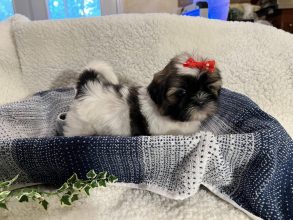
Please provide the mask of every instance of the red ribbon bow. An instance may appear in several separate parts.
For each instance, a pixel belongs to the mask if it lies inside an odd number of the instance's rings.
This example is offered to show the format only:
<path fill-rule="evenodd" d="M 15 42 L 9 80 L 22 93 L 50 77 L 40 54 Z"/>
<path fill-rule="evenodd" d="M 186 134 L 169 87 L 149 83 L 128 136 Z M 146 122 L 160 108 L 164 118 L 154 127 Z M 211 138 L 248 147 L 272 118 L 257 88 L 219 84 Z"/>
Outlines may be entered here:
<path fill-rule="evenodd" d="M 211 73 L 213 73 L 215 70 L 215 60 L 201 61 L 203 62 L 196 61 L 192 58 L 190 58 L 184 63 L 183 64 L 184 67 L 193 68 L 197 68 L 203 70 L 201 69 L 207 70 Z"/>

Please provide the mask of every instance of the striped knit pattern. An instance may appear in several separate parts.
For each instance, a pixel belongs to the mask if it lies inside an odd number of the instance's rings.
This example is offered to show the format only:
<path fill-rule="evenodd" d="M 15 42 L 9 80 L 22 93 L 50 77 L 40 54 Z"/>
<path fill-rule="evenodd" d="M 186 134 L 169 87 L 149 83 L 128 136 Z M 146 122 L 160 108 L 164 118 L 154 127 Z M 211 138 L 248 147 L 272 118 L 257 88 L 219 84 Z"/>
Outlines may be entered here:
<path fill-rule="evenodd" d="M 293 141 L 277 121 L 263 111 L 247 97 L 225 89 L 221 90 L 219 112 L 203 124 L 200 132 L 191 136 L 105 137 L 61 137 L 63 121 L 58 118 L 60 114 L 67 111 L 75 93 L 73 89 L 62 89 L 39 93 L 24 101 L 10 104 L 0 107 L 0 180 L 8 179 L 19 173 L 21 182 L 39 182 L 57 185 L 62 184 L 74 171 L 83 178 L 88 170 L 107 171 L 117 176 L 120 182 L 128 183 L 132 186 L 149 190 L 174 199 L 184 199 L 196 193 L 201 185 L 205 185 L 213 192 L 234 202 L 240 207 L 257 216 L 267 219 L 293 219 L 293 159 Z"/>

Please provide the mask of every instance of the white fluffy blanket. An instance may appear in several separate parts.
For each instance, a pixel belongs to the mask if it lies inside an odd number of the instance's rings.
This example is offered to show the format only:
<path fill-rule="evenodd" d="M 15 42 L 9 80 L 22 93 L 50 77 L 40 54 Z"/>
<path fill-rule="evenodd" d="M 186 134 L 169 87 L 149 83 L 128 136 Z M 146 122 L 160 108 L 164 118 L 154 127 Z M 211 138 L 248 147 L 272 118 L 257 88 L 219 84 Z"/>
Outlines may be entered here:
<path fill-rule="evenodd" d="M 3 220 L 88 220 L 224 220 L 248 220 L 247 215 L 215 196 L 205 190 L 201 190 L 196 196 L 182 201 L 172 200 L 147 191 L 122 187 L 111 187 L 97 190 L 90 196 L 77 201 L 71 207 L 61 206 L 57 198 L 49 198 L 50 206 L 47 212 L 37 204 L 31 203 L 21 203 L 13 201 L 8 204 L 10 211 L 4 211 L 0 210 L 0 219 Z"/>
<path fill-rule="evenodd" d="M 14 22 L 13 29 L 25 85 L 31 93 L 50 88 L 62 72 L 70 70 L 79 71 L 85 64 L 93 59 L 103 59 L 112 64 L 119 76 L 133 82 L 144 84 L 148 83 L 155 72 L 159 70 L 176 54 L 183 51 L 197 51 L 205 56 L 215 59 L 222 72 L 225 87 L 248 95 L 266 111 L 278 119 L 293 137 L 293 118 L 292 114 L 293 104 L 293 35 L 261 24 L 225 22 L 163 14 L 151 14 L 149 15 L 126 15 L 112 16 L 90 19 L 82 19 L 58 21 Z M 202 190 L 195 196 L 185 201 L 175 201 L 144 191 L 115 187 L 96 192 L 95 196 L 77 203 L 74 208 L 61 208 L 57 205 L 50 210 L 48 214 L 38 209 L 33 205 L 19 206 L 11 211 L 9 217 L 14 220 L 18 216 L 32 219 L 31 215 L 40 214 L 42 219 L 81 219 L 81 215 L 86 219 L 106 219 L 106 214 L 111 219 L 244 219 L 249 218 L 237 210 Z"/>
<path fill-rule="evenodd" d="M 4 104 L 4 103 L 16 101 L 25 97 L 29 94 L 27 89 L 24 85 L 22 78 L 19 60 L 17 54 L 17 52 L 15 47 L 14 40 L 12 37 L 11 26 L 12 22 L 16 21 L 26 21 L 27 18 L 20 16 L 16 16 L 4 22 L 0 22 L 0 89 L 1 94 L 0 97 L 0 104 Z"/>

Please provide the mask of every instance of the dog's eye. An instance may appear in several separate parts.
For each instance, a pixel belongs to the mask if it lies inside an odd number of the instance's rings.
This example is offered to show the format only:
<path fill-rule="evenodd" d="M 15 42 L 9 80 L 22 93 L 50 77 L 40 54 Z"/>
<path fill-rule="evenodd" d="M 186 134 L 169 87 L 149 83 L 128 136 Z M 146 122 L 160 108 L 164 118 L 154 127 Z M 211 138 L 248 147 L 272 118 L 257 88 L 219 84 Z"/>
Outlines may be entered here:
<path fill-rule="evenodd" d="M 181 97 L 186 95 L 186 90 L 185 89 L 181 89 L 181 88 L 177 90 L 176 93 L 177 96 Z"/>
<path fill-rule="evenodd" d="M 171 102 L 175 102 L 179 99 L 183 98 L 186 94 L 186 90 L 185 89 L 173 87 L 174 88 L 170 88 L 167 93 L 167 99 Z"/>

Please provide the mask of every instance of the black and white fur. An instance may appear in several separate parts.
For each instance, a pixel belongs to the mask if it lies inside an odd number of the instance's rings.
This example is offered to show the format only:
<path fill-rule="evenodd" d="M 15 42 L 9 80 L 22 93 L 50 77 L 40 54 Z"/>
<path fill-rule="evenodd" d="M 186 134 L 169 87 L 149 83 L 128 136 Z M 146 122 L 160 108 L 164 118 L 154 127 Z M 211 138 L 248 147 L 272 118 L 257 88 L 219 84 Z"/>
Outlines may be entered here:
<path fill-rule="evenodd" d="M 193 57 L 198 60 L 203 60 L 200 57 L 186 53 L 183 53 L 173 58 L 162 71 L 155 74 L 153 79 L 149 86 L 145 87 L 136 87 L 120 84 L 111 67 L 107 64 L 103 62 L 94 62 L 90 63 L 80 76 L 76 87 L 77 91 L 76 97 L 66 117 L 66 123 L 64 129 L 64 136 L 71 136 L 106 135 L 122 136 L 180 134 L 186 135 L 196 133 L 198 130 L 202 121 L 216 112 L 217 108 L 217 99 L 222 83 L 221 77 L 218 68 L 214 73 L 210 73 L 204 70 L 194 69 L 184 67 L 183 64 L 189 57 Z"/>

